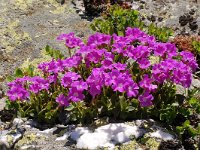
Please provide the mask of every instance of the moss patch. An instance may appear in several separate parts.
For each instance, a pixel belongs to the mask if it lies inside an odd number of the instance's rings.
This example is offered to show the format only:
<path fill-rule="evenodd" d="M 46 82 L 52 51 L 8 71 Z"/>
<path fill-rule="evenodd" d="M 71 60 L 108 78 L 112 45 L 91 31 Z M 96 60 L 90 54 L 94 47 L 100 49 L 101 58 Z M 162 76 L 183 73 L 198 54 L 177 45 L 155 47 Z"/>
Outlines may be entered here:
<path fill-rule="evenodd" d="M 41 52 L 41 57 L 33 59 L 34 60 L 30 60 L 30 58 L 29 58 L 25 61 L 23 63 L 20 67 L 22 70 L 26 68 L 28 68 L 29 64 L 30 65 L 34 66 L 36 70 L 34 71 L 38 72 L 39 70 L 37 68 L 38 64 L 40 64 L 42 62 L 48 62 L 52 60 L 52 58 L 50 56 L 46 55 L 46 53 L 45 49 L 42 49 Z"/>
<path fill-rule="evenodd" d="M 144 136 L 141 140 L 140 139 L 141 144 L 145 145 L 145 147 L 147 147 L 153 150 L 159 149 L 158 148 L 160 144 L 160 142 L 159 142 L 154 138 Z"/>
<path fill-rule="evenodd" d="M 2 38 L 0 40 L 0 44 L 1 42 L 2 46 L 6 48 L 6 52 L 8 53 L 13 51 L 14 50 L 16 46 L 20 45 L 22 42 L 23 41 L 31 41 L 31 38 L 27 32 L 22 32 L 18 30 L 20 20 L 19 22 L 19 20 L 9 21 L 8 22 L 3 18 L 1 18 L 1 21 L 5 22 L 7 24 L 6 28 L 1 28 L 0 31 L 0 35 Z"/>
<path fill-rule="evenodd" d="M 37 141 L 43 139 L 47 138 L 44 136 L 38 136 L 34 133 L 28 133 L 24 135 L 23 138 L 16 143 L 15 148 L 17 149 L 25 145 L 33 145 L 37 144 Z"/>
<path fill-rule="evenodd" d="M 122 145 L 118 146 L 115 147 L 115 150 L 135 150 L 139 148 L 140 147 L 136 140 L 132 140 L 132 141 Z"/>
<path fill-rule="evenodd" d="M 15 4 L 14 2 L 15 7 L 21 10 L 25 10 L 29 8 L 28 7 L 33 3 L 33 0 L 15 0 Z"/>

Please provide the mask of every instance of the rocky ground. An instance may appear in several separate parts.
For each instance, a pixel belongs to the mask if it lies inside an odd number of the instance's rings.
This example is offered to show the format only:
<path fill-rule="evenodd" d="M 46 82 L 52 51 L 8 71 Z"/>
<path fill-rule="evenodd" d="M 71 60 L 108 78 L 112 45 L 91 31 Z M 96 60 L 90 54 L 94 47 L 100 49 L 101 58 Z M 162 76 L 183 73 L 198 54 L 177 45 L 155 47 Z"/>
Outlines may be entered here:
<path fill-rule="evenodd" d="M 159 124 L 153 120 L 136 120 L 131 122 L 121 123 L 108 123 L 102 120 L 97 120 L 92 126 L 86 127 L 80 127 L 72 125 L 62 126 L 64 125 L 58 125 L 51 128 L 46 129 L 42 131 L 37 128 L 42 128 L 37 123 L 31 120 L 21 119 L 15 118 L 12 123 L 12 128 L 7 129 L 3 131 L 0 131 L 1 135 L 0 140 L 0 149 L 5 150 L 9 149 L 26 150 L 58 150 L 93 149 L 104 149 L 125 150 L 129 149 L 133 150 L 154 149 L 159 149 L 163 150 L 170 149 L 183 149 L 183 147 L 177 139 L 176 135 L 170 132 L 163 128 L 161 124 Z M 6 124 L 2 124 L 1 127 L 6 126 Z M 106 123 L 108 125 L 103 125 Z"/>
<path fill-rule="evenodd" d="M 198 0 L 146 0 L 140 0 L 138 1 L 134 1 L 132 4 L 132 8 L 135 9 L 139 10 L 140 14 L 143 16 L 143 20 L 148 24 L 152 22 L 156 23 L 157 25 L 162 27 L 163 26 L 173 29 L 174 33 L 174 35 L 181 34 L 200 35 L 200 1 Z"/>
<path fill-rule="evenodd" d="M 25 66 L 32 62 L 33 64 L 50 59 L 44 55 L 44 48 L 47 44 L 56 49 L 64 51 L 65 49 L 64 45 L 55 40 L 60 33 L 64 33 L 75 32 L 78 37 L 85 38 L 93 32 L 89 29 L 90 20 L 82 18 L 84 15 L 80 0 L 74 0 L 73 2 L 77 4 L 75 9 L 74 4 L 69 0 L 65 0 L 65 3 L 62 5 L 55 0 L 0 0 L 0 82 L 0 109 L 1 111 L 6 104 L 2 98 L 6 89 L 6 81 L 5 80 L 8 75 L 12 74 L 16 67 Z M 166 26 L 171 28 L 175 31 L 175 35 L 180 34 L 191 34 L 196 35 L 200 34 L 200 0 L 138 0 L 133 2 L 132 3 L 132 8 L 140 11 L 144 21 L 148 24 L 154 22 L 159 26 Z M 15 122 L 7 123 L 0 122 L 0 134 L 1 136 L 0 149 L 3 149 L 1 142 L 4 141 L 4 146 L 10 147 L 12 149 L 56 149 L 69 149 L 77 149 L 74 141 L 69 139 L 71 132 L 76 128 L 73 126 L 57 126 L 50 130 L 46 130 L 46 132 L 42 132 L 32 124 L 34 122 L 22 120 L 15 120 Z M 157 150 L 161 142 L 165 144 L 161 146 L 173 146 L 181 149 L 181 147 L 173 134 L 167 133 L 174 137 L 172 141 L 162 140 L 162 136 L 148 140 L 144 138 L 146 133 L 149 133 L 158 130 L 150 129 L 154 123 L 151 123 L 150 128 L 146 129 L 144 134 L 141 139 L 145 140 L 137 143 L 138 139 L 134 138 L 125 146 L 122 145 L 120 149 L 133 149 L 137 148 L 144 149 L 153 145 Z M 137 125 L 136 122 L 132 122 L 141 129 L 145 129 L 144 125 Z M 200 85 L 199 80 L 194 81 L 197 87 Z M 119 149 L 119 146 L 115 146 L 115 149 Z M 56 140 L 59 136 L 61 140 Z"/>

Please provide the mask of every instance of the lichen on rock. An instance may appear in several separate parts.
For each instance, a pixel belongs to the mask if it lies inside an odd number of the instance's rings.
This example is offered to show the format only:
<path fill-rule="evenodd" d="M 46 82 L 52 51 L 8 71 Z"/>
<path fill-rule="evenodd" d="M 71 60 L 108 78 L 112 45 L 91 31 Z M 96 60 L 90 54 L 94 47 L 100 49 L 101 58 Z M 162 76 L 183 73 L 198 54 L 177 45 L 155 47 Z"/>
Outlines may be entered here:
<path fill-rule="evenodd" d="M 37 135 L 37 133 L 34 133 L 29 132 L 25 133 L 25 134 L 22 139 L 18 141 L 15 145 L 16 150 L 17 149 L 20 149 L 20 147 L 32 145 L 36 145 L 39 139 L 40 140 L 44 140 L 46 137 L 43 135 Z"/>

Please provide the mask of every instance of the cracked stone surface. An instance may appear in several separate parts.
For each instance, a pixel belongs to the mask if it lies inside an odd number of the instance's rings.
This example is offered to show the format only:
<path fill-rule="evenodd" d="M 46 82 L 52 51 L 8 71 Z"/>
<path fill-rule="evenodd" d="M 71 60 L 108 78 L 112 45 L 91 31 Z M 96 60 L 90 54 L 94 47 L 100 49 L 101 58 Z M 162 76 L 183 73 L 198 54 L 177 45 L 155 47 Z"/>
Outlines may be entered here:
<path fill-rule="evenodd" d="M 13 125 L 8 129 L 0 131 L 1 136 L 0 139 L 0 149 L 2 145 L 3 145 L 13 149 L 20 150 L 28 150 L 32 149 L 39 150 L 66 150 L 89 149 L 108 148 L 117 150 L 119 149 L 123 150 L 130 149 L 144 149 L 149 148 L 156 149 L 160 146 L 162 141 L 176 142 L 178 140 L 169 131 L 163 128 L 161 124 L 159 124 L 153 120 L 137 120 L 129 122 L 121 123 L 112 123 L 105 125 L 101 126 L 85 127 L 80 127 L 73 125 L 66 125 L 68 126 L 58 125 L 41 131 L 33 126 L 35 124 L 32 120 L 28 120 L 19 118 L 15 118 L 12 123 Z M 176 145 L 181 148 L 181 144 L 180 143 Z M 135 140 L 140 137 L 141 140 Z M 120 134 L 120 138 L 118 137 Z"/>
<path fill-rule="evenodd" d="M 5 80 L 6 76 L 10 74 L 25 61 L 28 59 L 31 60 L 41 57 L 41 51 L 47 44 L 51 46 L 56 49 L 65 50 L 64 44 L 57 41 L 56 42 L 56 38 L 59 34 L 73 32 L 80 37 L 86 37 L 92 32 L 89 28 L 89 22 L 83 19 L 76 13 L 70 0 L 66 0 L 64 4 L 62 5 L 55 0 L 8 0 L 0 0 L 0 37 L 1 35 L 0 44 L 0 85 Z M 3 84 L 4 88 L 5 90 L 5 84 Z"/>

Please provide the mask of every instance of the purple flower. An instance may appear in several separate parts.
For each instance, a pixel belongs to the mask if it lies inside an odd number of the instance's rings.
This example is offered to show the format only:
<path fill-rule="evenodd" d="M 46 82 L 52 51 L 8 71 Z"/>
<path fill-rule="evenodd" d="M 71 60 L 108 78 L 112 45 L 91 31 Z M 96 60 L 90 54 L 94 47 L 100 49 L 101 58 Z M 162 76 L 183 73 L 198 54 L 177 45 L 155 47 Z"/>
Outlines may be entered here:
<path fill-rule="evenodd" d="M 143 79 L 139 82 L 139 86 L 145 90 L 146 91 L 151 92 L 155 92 L 156 88 L 157 90 L 157 85 L 153 84 L 152 85 L 153 79 L 149 78 L 147 74 L 146 73 L 143 77 Z"/>
<path fill-rule="evenodd" d="M 139 59 L 138 62 L 139 66 L 141 69 L 145 69 L 149 68 L 150 65 L 151 67 L 150 61 L 146 58 L 141 58 L 143 59 Z"/>
<path fill-rule="evenodd" d="M 64 67 L 60 66 L 60 62 L 58 66 L 58 62 L 53 59 L 51 62 L 42 63 L 38 65 L 38 69 L 39 69 L 45 73 L 48 73 L 46 72 L 51 73 L 57 73 L 63 70 L 63 68 Z"/>
<path fill-rule="evenodd" d="M 104 60 L 102 61 L 101 62 L 103 68 L 107 69 L 111 69 L 113 67 L 111 65 L 113 64 L 114 56 L 115 55 L 110 52 L 105 52 L 104 55 Z"/>
<path fill-rule="evenodd" d="M 131 49 L 133 50 L 129 52 L 129 56 L 130 56 L 135 60 L 142 59 L 143 58 L 147 58 L 150 54 L 151 50 L 146 46 L 140 46 L 142 45 L 135 47 L 137 48 Z"/>
<path fill-rule="evenodd" d="M 125 79 L 123 77 L 119 77 L 114 80 L 115 81 L 113 85 L 112 84 L 112 88 L 114 91 L 125 92 L 126 90 L 126 84 L 127 84 Z"/>
<path fill-rule="evenodd" d="M 113 62 L 111 60 L 107 59 L 103 60 L 101 63 L 103 68 L 107 69 L 111 69 L 112 67 Z"/>
<path fill-rule="evenodd" d="M 178 55 L 178 51 L 175 45 L 176 44 L 170 43 L 166 43 L 167 52 L 168 58 L 171 58 Z"/>
<path fill-rule="evenodd" d="M 105 80 L 104 69 L 102 68 L 93 68 L 91 75 L 87 78 L 86 82 L 89 87 L 89 93 L 94 97 L 98 94 L 102 93 L 101 92 L 101 89 L 104 85 L 105 84 Z"/>
<path fill-rule="evenodd" d="M 127 67 L 127 65 L 126 64 L 118 63 L 120 62 L 116 63 L 113 63 L 112 67 L 115 69 L 120 70 L 118 71 L 122 71 L 126 69 Z"/>
<path fill-rule="evenodd" d="M 197 65 L 196 59 L 192 53 L 187 51 L 183 51 L 181 52 L 180 53 L 181 57 L 182 55 L 182 62 L 184 62 L 186 64 L 194 71 L 198 68 L 198 63 Z"/>
<path fill-rule="evenodd" d="M 31 83 L 29 87 L 30 91 L 34 93 L 37 93 L 42 90 L 47 90 L 48 91 L 50 84 L 49 86 L 49 81 L 38 76 L 34 76 L 36 77 L 32 77 L 30 80 Z"/>
<path fill-rule="evenodd" d="M 60 104 L 58 105 L 65 106 L 69 106 L 70 103 L 69 100 L 65 95 L 61 94 L 56 98 L 56 102 Z"/>
<path fill-rule="evenodd" d="M 72 87 L 72 89 L 71 87 L 68 94 L 68 98 L 74 102 L 78 102 L 84 99 L 85 97 L 82 93 L 82 91 L 80 91 L 76 88 Z"/>
<path fill-rule="evenodd" d="M 10 88 L 14 86 L 23 86 L 29 79 L 30 81 L 30 77 L 26 76 L 24 77 L 15 79 L 14 81 L 7 83 L 7 84 Z"/>
<path fill-rule="evenodd" d="M 132 28 L 128 27 L 126 30 L 126 38 L 127 36 L 130 37 L 136 37 L 133 39 L 136 39 L 140 37 L 146 36 L 146 34 L 138 28 Z"/>
<path fill-rule="evenodd" d="M 172 72 L 172 76 L 170 76 L 170 78 L 174 83 L 179 84 L 185 87 L 186 88 L 190 87 L 192 80 L 192 73 L 189 67 L 185 64 L 181 62 L 175 66 L 178 68 L 175 68 L 174 66 L 174 70 Z"/>
<path fill-rule="evenodd" d="M 92 45 L 86 46 L 88 45 L 83 45 L 85 46 L 81 46 L 79 50 L 77 50 L 76 54 L 80 54 L 81 55 L 85 58 L 85 55 L 89 54 L 91 52 L 96 51 L 96 46 Z"/>
<path fill-rule="evenodd" d="M 92 96 L 94 99 L 95 96 L 100 94 L 101 92 L 102 86 L 91 83 L 90 85 L 89 92 Z"/>
<path fill-rule="evenodd" d="M 126 45 L 127 47 L 126 43 L 120 42 L 115 43 L 113 45 L 112 52 L 114 53 L 123 54 L 123 56 L 127 56 L 128 55 L 128 51 L 126 49 Z"/>
<path fill-rule="evenodd" d="M 96 63 L 100 62 L 101 58 L 102 60 L 102 55 L 100 55 L 96 52 L 94 51 L 92 52 L 87 55 L 86 60 L 90 61 L 88 62 L 92 62 Z"/>
<path fill-rule="evenodd" d="M 136 97 L 138 94 L 139 86 L 138 88 L 137 84 L 132 81 L 130 81 L 128 85 L 127 83 L 126 89 L 127 95 L 129 98 L 132 97 Z"/>
<path fill-rule="evenodd" d="M 48 78 L 49 83 L 57 83 L 58 79 L 58 74 L 54 73 L 56 74 L 49 75 Z"/>
<path fill-rule="evenodd" d="M 78 74 L 74 72 L 67 72 L 61 80 L 61 82 L 62 86 L 67 87 L 69 87 L 72 83 L 73 82 L 81 78 L 82 77 Z"/>
<path fill-rule="evenodd" d="M 62 34 L 57 37 L 57 40 L 60 40 L 65 41 L 66 46 L 69 48 L 74 48 L 78 46 L 79 46 L 79 47 L 84 45 L 84 44 L 80 38 L 75 37 L 74 33 L 70 32 L 72 33 L 66 34 Z"/>
<path fill-rule="evenodd" d="M 76 55 L 73 56 L 64 60 L 63 61 L 63 66 L 65 66 L 67 68 L 78 67 L 79 65 L 80 63 L 81 65 L 82 60 L 82 56 Z"/>
<path fill-rule="evenodd" d="M 155 37 L 147 35 L 146 33 L 142 31 L 138 28 L 132 28 L 128 27 L 126 30 L 126 38 L 130 39 L 128 40 L 132 42 L 133 42 L 137 40 L 137 41 L 141 42 L 142 45 L 146 45 L 146 44 L 150 45 L 154 45 L 152 44 L 155 43 L 156 40 Z"/>
<path fill-rule="evenodd" d="M 12 88 L 8 90 L 7 95 L 9 98 L 9 100 L 13 101 L 20 100 L 25 100 L 30 97 L 30 95 L 28 91 L 21 86 L 19 85 L 15 85 L 17 86 L 10 87 Z"/>
<path fill-rule="evenodd" d="M 165 81 L 170 80 L 187 88 L 188 87 L 190 86 L 192 78 L 192 73 L 190 67 L 185 64 L 181 61 L 176 60 L 172 59 L 167 59 L 162 61 L 158 64 L 155 64 L 152 69 L 152 76 L 154 80 L 160 83 L 163 83 Z"/>
<path fill-rule="evenodd" d="M 77 88 L 77 90 L 82 92 L 83 91 L 88 89 L 88 87 L 87 83 L 81 80 L 79 81 L 74 81 L 71 85 L 71 87 Z"/>
<path fill-rule="evenodd" d="M 155 98 L 152 96 L 153 95 L 148 92 L 145 92 L 145 93 L 141 95 L 138 97 L 140 104 L 141 107 L 145 107 L 152 106 L 153 105 L 152 100 Z"/>
<path fill-rule="evenodd" d="M 88 46 L 92 45 L 96 46 L 105 45 L 103 44 L 109 45 L 110 44 L 111 36 L 109 35 L 104 34 L 100 33 L 97 33 L 92 35 L 88 38 L 87 46 L 88 44 Z"/>
<path fill-rule="evenodd" d="M 114 69 L 112 69 L 112 71 L 106 74 L 105 75 L 105 84 L 106 86 L 110 86 L 115 83 L 116 79 L 120 76 L 120 72 L 118 70 Z"/>
<path fill-rule="evenodd" d="M 154 51 L 154 55 L 157 56 L 161 56 L 162 58 L 165 54 L 167 50 L 166 44 L 164 43 L 156 43 Z"/>
<path fill-rule="evenodd" d="M 44 72 L 46 73 L 48 69 L 48 63 L 41 63 L 38 65 L 38 69 L 39 69 Z"/>

